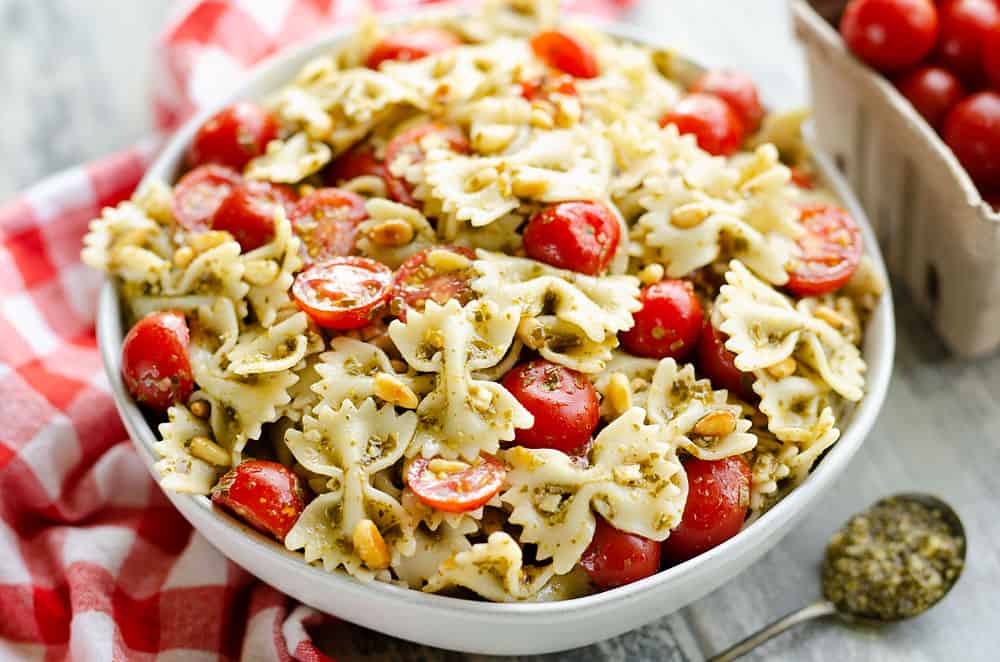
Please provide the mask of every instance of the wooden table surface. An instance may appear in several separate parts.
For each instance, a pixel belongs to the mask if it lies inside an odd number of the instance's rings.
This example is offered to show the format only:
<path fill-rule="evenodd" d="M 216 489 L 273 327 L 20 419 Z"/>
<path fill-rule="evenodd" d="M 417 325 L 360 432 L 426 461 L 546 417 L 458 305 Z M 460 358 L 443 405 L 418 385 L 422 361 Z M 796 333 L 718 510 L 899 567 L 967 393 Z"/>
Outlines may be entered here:
<path fill-rule="evenodd" d="M 696 660 L 818 596 L 817 570 L 825 540 L 850 514 L 893 492 L 918 490 L 940 494 L 959 509 L 970 535 L 969 564 L 961 581 L 944 603 L 917 620 L 878 631 L 852 630 L 829 622 L 805 626 L 765 647 L 748 659 L 836 661 L 870 660 L 907 661 L 962 659 L 966 662 L 996 660 L 1000 632 L 996 596 L 1000 590 L 1000 523 L 996 500 L 1000 484 L 1000 357 L 965 363 L 949 357 L 921 319 L 910 311 L 905 294 L 897 291 L 898 349 L 889 397 L 871 436 L 824 503 L 764 558 L 735 581 L 676 614 L 621 637 L 583 649 L 538 659 L 623 660 Z M 46 174 L 126 145 L 148 131 L 148 91 L 152 39 L 167 10 L 168 0 L 0 0 L 0 164 L 0 202 Z M 772 104 L 783 107 L 805 103 L 807 86 L 800 55 L 792 39 L 783 0 L 647 0 L 629 11 L 627 19 L 707 64 L 738 66 L 755 76 Z M 341 630 L 327 633 L 339 660 L 469 660 L 477 658 L 420 647 L 345 625 Z"/>

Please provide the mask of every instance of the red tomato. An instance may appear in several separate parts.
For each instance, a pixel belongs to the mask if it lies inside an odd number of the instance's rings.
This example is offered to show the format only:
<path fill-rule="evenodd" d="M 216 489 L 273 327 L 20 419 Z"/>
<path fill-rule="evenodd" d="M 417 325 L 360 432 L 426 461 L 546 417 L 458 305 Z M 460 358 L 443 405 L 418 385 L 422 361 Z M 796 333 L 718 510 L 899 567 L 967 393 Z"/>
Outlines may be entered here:
<path fill-rule="evenodd" d="M 660 121 L 660 126 L 674 124 L 681 134 L 693 134 L 700 148 L 712 154 L 719 156 L 730 156 L 738 150 L 744 139 L 744 126 L 739 117 L 729 104 L 714 95 L 695 93 L 684 96 Z"/>
<path fill-rule="evenodd" d="M 264 153 L 269 142 L 278 136 L 279 123 L 273 114 L 257 105 L 249 102 L 240 102 L 226 108 L 211 117 L 198 130 L 189 149 L 188 160 L 192 166 L 208 163 L 216 163 L 241 171 L 250 160 Z"/>
<path fill-rule="evenodd" d="M 937 47 L 937 56 L 942 63 L 967 82 L 976 83 L 982 80 L 984 70 L 983 55 L 983 47 L 988 35 L 1000 24 L 1000 12 L 994 0 L 949 0 L 941 5 L 939 10 L 940 22 L 940 34 Z"/>
<path fill-rule="evenodd" d="M 931 0 L 851 0 L 844 11 L 840 25 L 840 31 L 849 49 L 872 66 L 886 72 L 898 71 L 915 65 L 931 51 L 937 38 L 939 26 L 937 9 Z"/>
<path fill-rule="evenodd" d="M 208 229 L 216 211 L 223 201 L 242 180 L 241 176 L 232 169 L 215 165 L 206 165 L 197 167 L 184 175 L 176 184 L 173 199 L 173 214 L 177 222 L 187 230 L 195 232 Z"/>
<path fill-rule="evenodd" d="M 400 61 L 405 62 L 418 60 L 434 53 L 450 49 L 461 45 L 461 41 L 454 33 L 440 28 L 430 27 L 422 27 L 393 33 L 380 41 L 374 48 L 366 60 L 366 66 L 372 69 L 378 69 L 381 64 L 386 61 Z"/>
<path fill-rule="evenodd" d="M 166 411 L 173 403 L 186 401 L 194 389 L 194 380 L 188 354 L 189 332 L 185 318 L 182 313 L 170 311 L 154 313 L 138 321 L 124 338 L 122 349 L 122 377 L 128 391 L 138 403 L 158 411 Z"/>
<path fill-rule="evenodd" d="M 644 287 L 640 295 L 641 308 L 633 315 L 634 327 L 619 334 L 619 338 L 626 351 L 641 357 L 685 359 L 694 349 L 700 337 L 703 321 L 703 311 L 690 282 L 679 280 L 664 280 Z"/>
<path fill-rule="evenodd" d="M 422 312 L 428 299 L 442 305 L 452 299 L 458 300 L 463 306 L 474 298 L 475 294 L 470 283 L 478 275 L 471 265 L 465 268 L 449 271 L 438 271 L 427 263 L 427 256 L 432 251 L 446 250 L 462 256 L 471 261 L 475 259 L 475 254 L 469 248 L 454 246 L 437 246 L 422 250 L 411 257 L 399 267 L 395 276 L 390 308 L 400 319 L 405 320 L 406 311 L 409 307 Z"/>
<path fill-rule="evenodd" d="M 619 221 L 605 205 L 592 201 L 570 201 L 556 203 L 534 214 L 523 231 L 524 249 L 529 257 L 553 266 L 589 275 L 596 275 L 604 271 L 613 258 L 618 247 L 621 233 Z"/>
<path fill-rule="evenodd" d="M 336 158 L 328 167 L 325 174 L 325 179 L 327 183 L 334 186 L 348 180 L 367 175 L 383 178 L 385 174 L 384 164 L 376 158 L 374 149 L 370 144 L 364 143 L 356 146 Z"/>
<path fill-rule="evenodd" d="M 352 192 L 334 188 L 320 188 L 300 200 L 290 215 L 291 222 L 296 233 L 303 241 L 303 251 L 307 262 L 322 261 L 332 257 L 350 255 L 354 250 L 358 225 L 367 218 L 364 198 Z"/>
<path fill-rule="evenodd" d="M 797 253 L 791 266 L 787 288 L 797 296 L 817 296 L 837 290 L 847 282 L 856 270 L 863 252 L 862 237 L 857 225 L 845 210 L 829 205 L 816 203 L 802 206 L 800 221 L 806 232 L 797 240 Z"/>
<path fill-rule="evenodd" d="M 1000 88 L 1000 26 L 990 32 L 985 38 L 983 44 L 983 65 L 990 82 L 995 89 Z"/>
<path fill-rule="evenodd" d="M 595 586 L 603 590 L 625 585 L 655 574 L 660 569 L 661 547 L 659 543 L 637 535 L 626 533 L 616 528 L 600 517 L 596 517 L 597 523 L 593 539 L 581 558 L 580 565 L 586 572 Z"/>
<path fill-rule="evenodd" d="M 469 142 L 458 128 L 437 123 L 427 123 L 406 130 L 394 137 L 387 146 L 385 162 L 386 166 L 385 180 L 390 197 L 399 202 L 412 206 L 418 206 L 412 195 L 413 185 L 403 178 L 395 175 L 391 172 L 391 165 L 401 156 L 407 157 L 410 163 L 420 163 L 425 157 L 421 143 L 428 136 L 437 136 L 448 145 L 451 150 L 460 153 L 468 153 L 470 149 Z"/>
<path fill-rule="evenodd" d="M 752 374 L 740 371 L 735 365 L 735 355 L 725 348 L 726 334 L 714 328 L 710 321 L 706 319 L 698 346 L 698 366 L 703 376 L 709 379 L 716 388 L 721 387 L 745 401 L 752 402 L 756 397 L 752 387 L 754 379 Z"/>
<path fill-rule="evenodd" d="M 948 112 L 966 95 L 965 90 L 959 79 L 948 70 L 938 66 L 925 65 L 900 78 L 896 83 L 900 91 L 933 128 L 939 129 Z"/>
<path fill-rule="evenodd" d="M 589 441 L 599 422 L 599 407 L 595 389 L 588 379 L 574 370 L 541 359 L 518 365 L 502 379 L 501 384 L 535 417 L 532 428 L 517 430 L 515 443 L 528 448 L 550 448 L 569 453 Z"/>
<path fill-rule="evenodd" d="M 946 118 L 943 134 L 946 142 L 979 187 L 985 189 L 993 189 L 1000 188 L 1000 94 L 993 92 L 981 92 L 967 98 L 956 106 Z"/>
<path fill-rule="evenodd" d="M 549 66 L 575 77 L 588 79 L 597 77 L 600 73 L 596 58 L 590 48 L 569 34 L 558 30 L 550 30 L 541 32 L 533 37 L 530 42 L 531 47 L 537 57 L 542 60 Z"/>
<path fill-rule="evenodd" d="M 506 476 L 506 469 L 503 462 L 494 456 L 483 453 L 476 463 L 469 465 L 466 469 L 448 473 L 436 473 L 430 468 L 431 460 L 419 457 L 411 462 L 405 476 L 405 483 L 424 504 L 441 511 L 456 513 L 474 510 L 488 502 L 501 488 Z"/>
<path fill-rule="evenodd" d="M 684 464 L 690 488 L 681 522 L 662 545 L 664 559 L 675 564 L 685 561 L 709 550 L 736 535 L 742 528 L 749 507 L 751 477 L 749 464 L 740 455 L 713 461 L 708 461 L 689 458 Z"/>
<path fill-rule="evenodd" d="M 320 326 L 337 330 L 350 330 L 366 326 L 372 322 L 389 296 L 393 273 L 387 266 L 372 259 L 346 256 L 333 258 L 314 264 L 297 275 L 292 287 L 292 294 L 297 305 L 303 310 Z"/>
<path fill-rule="evenodd" d="M 537 79 L 520 81 L 521 96 L 528 101 L 549 100 L 552 94 L 560 94 L 570 96 L 576 96 L 577 92 L 574 80 L 570 75 L 546 75 Z"/>
<path fill-rule="evenodd" d="M 797 167 L 793 166 L 790 169 L 790 182 L 795 186 L 804 189 L 814 189 L 814 183 L 810 174 Z"/>
<path fill-rule="evenodd" d="M 759 126 L 764 116 L 764 110 L 759 100 L 757 88 L 753 80 L 745 74 L 733 71 L 718 70 L 704 73 L 692 86 L 690 92 L 712 94 L 724 100 L 730 105 L 740 118 L 746 130 L 753 131 Z"/>
<path fill-rule="evenodd" d="M 289 187 L 266 182 L 248 181 L 235 187 L 219 206 L 212 218 L 211 229 L 229 232 L 239 243 L 243 252 L 249 252 L 271 241 L 274 235 L 274 219 L 278 206 L 287 210 L 294 204 L 295 194 Z"/>
<path fill-rule="evenodd" d="M 232 469 L 223 476 L 212 490 L 212 502 L 231 512 L 259 531 L 269 534 L 282 542 L 305 508 L 305 496 L 298 477 L 289 469 L 276 462 L 257 460 L 247 460 Z"/>

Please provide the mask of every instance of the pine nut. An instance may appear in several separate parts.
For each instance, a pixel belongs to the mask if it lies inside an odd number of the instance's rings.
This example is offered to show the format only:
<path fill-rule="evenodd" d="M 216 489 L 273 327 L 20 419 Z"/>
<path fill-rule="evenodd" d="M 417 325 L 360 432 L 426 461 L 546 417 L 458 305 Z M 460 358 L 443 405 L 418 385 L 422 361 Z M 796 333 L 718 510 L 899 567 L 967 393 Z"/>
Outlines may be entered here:
<path fill-rule="evenodd" d="M 316 191 L 316 188 L 309 184 L 301 184 L 298 188 L 298 193 L 300 197 L 305 197 Z"/>
<path fill-rule="evenodd" d="M 548 189 L 548 182 L 544 179 L 539 178 L 533 179 L 523 172 L 516 173 L 511 183 L 511 191 L 515 196 L 525 198 L 535 198 L 544 194 Z"/>
<path fill-rule="evenodd" d="M 414 238 L 414 231 L 412 226 L 407 222 L 401 219 L 390 219 L 377 224 L 370 229 L 369 236 L 374 243 L 384 246 L 402 246 L 408 244 Z"/>
<path fill-rule="evenodd" d="M 717 410 L 708 413 L 699 420 L 693 427 L 693 432 L 699 436 L 712 437 L 721 437 L 726 436 L 734 432 L 736 428 L 736 418 L 731 412 L 722 410 Z"/>
<path fill-rule="evenodd" d="M 847 328 L 850 324 L 849 320 L 831 307 L 824 305 L 818 305 L 813 312 L 813 316 L 826 322 L 837 329 Z"/>
<path fill-rule="evenodd" d="M 200 419 L 207 419 L 211 412 L 211 407 L 210 403 L 204 400 L 197 400 L 190 403 L 189 408 L 190 412 L 196 417 Z"/>
<path fill-rule="evenodd" d="M 517 134 L 517 128 L 513 126 L 501 124 L 492 124 L 476 128 L 472 132 L 471 136 L 472 144 L 476 151 L 487 154 L 491 154 L 499 152 L 507 147 L 513 141 Z"/>
<path fill-rule="evenodd" d="M 245 262 L 244 279 L 252 285 L 259 286 L 267 285 L 275 280 L 279 273 L 279 268 L 277 263 L 272 260 L 263 259 L 259 260 L 254 260 Z"/>
<path fill-rule="evenodd" d="M 674 209 L 671 214 L 671 223 L 676 227 L 683 229 L 688 229 L 693 228 L 701 224 L 710 214 L 710 210 L 704 205 L 700 203 L 689 203 L 680 206 Z"/>
<path fill-rule="evenodd" d="M 356 552 L 367 567 L 373 570 L 381 570 L 389 567 L 391 559 L 387 545 L 374 522 L 369 519 L 361 519 L 354 528 L 352 536 L 352 541 Z"/>
<path fill-rule="evenodd" d="M 637 275 L 637 276 L 642 284 L 647 285 L 658 282 L 663 279 L 665 272 L 664 266 L 658 263 L 652 263 L 643 268 Z"/>
<path fill-rule="evenodd" d="M 188 266 L 195 256 L 194 250 L 189 246 L 182 246 L 176 250 L 173 257 L 173 261 L 177 267 L 182 269 Z"/>
<path fill-rule="evenodd" d="M 470 267 L 470 260 L 465 256 L 450 250 L 434 249 L 427 255 L 426 262 L 430 266 L 436 271 L 441 272 L 447 272 L 461 270 Z"/>
<path fill-rule="evenodd" d="M 376 396 L 389 403 L 408 409 L 414 409 L 419 405 L 419 400 L 416 394 L 409 387 L 396 377 L 387 373 L 378 373 L 374 379 L 374 392 Z"/>
<path fill-rule="evenodd" d="M 627 376 L 620 372 L 615 372 L 610 376 L 606 391 L 606 396 L 613 412 L 616 415 L 620 415 L 627 411 L 631 406 L 631 393 Z"/>
<path fill-rule="evenodd" d="M 435 474 L 440 475 L 455 473 L 469 469 L 470 465 L 464 462 L 439 458 L 435 458 L 428 463 L 427 468 Z"/>
<path fill-rule="evenodd" d="M 494 167 L 488 167 L 476 172 L 468 178 L 465 187 L 466 192 L 473 193 L 481 191 L 496 181 L 499 176 L 499 172 Z"/>
<path fill-rule="evenodd" d="M 536 319 L 532 317 L 524 317 L 519 322 L 516 333 L 518 337 L 524 345 L 531 349 L 539 349 L 545 344 L 545 330 L 543 325 Z"/>
<path fill-rule="evenodd" d="M 554 128 L 554 120 L 552 112 L 547 108 L 540 105 L 535 105 L 530 112 L 529 120 L 530 124 L 534 127 L 548 130 Z"/>
<path fill-rule="evenodd" d="M 228 241 L 233 241 L 232 237 L 228 232 L 222 231 L 213 231 L 200 232 L 189 236 L 188 243 L 195 252 L 200 254 L 217 247 Z"/>
<path fill-rule="evenodd" d="M 797 361 L 792 357 L 788 357 L 777 364 L 768 367 L 766 370 L 770 376 L 775 379 L 780 380 L 790 376 L 797 370 Z"/>
<path fill-rule="evenodd" d="M 231 456 L 226 450 L 211 440 L 204 436 L 195 436 L 190 440 L 189 449 L 193 456 L 215 466 L 228 466 L 231 461 Z"/>

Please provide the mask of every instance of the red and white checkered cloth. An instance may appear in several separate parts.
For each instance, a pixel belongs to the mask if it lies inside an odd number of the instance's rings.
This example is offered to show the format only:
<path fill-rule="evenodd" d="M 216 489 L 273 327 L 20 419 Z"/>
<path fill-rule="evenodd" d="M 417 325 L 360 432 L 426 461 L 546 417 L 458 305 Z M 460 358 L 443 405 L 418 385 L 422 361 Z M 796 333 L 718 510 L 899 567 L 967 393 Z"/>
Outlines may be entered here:
<path fill-rule="evenodd" d="M 0 659 L 79 660 L 329 660 L 313 643 L 307 628 L 319 627 L 326 617 L 287 598 L 226 560 L 186 523 L 163 496 L 129 442 L 115 409 L 96 349 L 94 317 L 101 275 L 82 266 L 78 255 L 89 218 L 129 196 L 156 152 L 157 138 L 126 151 L 48 178 L 0 209 Z M 356 17 L 361 0 L 198 0 L 178 10 L 158 43 L 159 86 L 153 101 L 158 125 L 166 131 L 227 90 L 253 62 L 307 35 Z M 577 0 L 566 3 L 573 10 L 608 15 L 630 0 Z M 377 11 L 430 3 L 436 0 L 369 0 Z"/>

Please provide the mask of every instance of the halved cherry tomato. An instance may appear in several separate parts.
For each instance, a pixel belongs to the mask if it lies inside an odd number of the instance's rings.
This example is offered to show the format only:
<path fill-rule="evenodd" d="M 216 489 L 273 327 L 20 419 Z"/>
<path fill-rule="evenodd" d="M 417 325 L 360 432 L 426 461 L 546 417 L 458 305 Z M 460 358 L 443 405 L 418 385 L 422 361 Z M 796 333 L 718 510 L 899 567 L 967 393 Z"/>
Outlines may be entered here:
<path fill-rule="evenodd" d="M 817 203 L 802 206 L 800 221 L 805 232 L 797 241 L 797 253 L 790 268 L 787 288 L 798 296 L 817 296 L 837 290 L 847 282 L 856 270 L 862 256 L 863 249 L 861 233 L 856 223 L 846 211 L 835 206 Z"/>
<path fill-rule="evenodd" d="M 524 248 L 529 257 L 556 267 L 590 275 L 596 275 L 605 270 L 613 258 L 618 247 L 621 233 L 619 221 L 605 205 L 594 201 L 570 201 L 556 203 L 534 214 L 525 228 L 523 234 Z"/>
<path fill-rule="evenodd" d="M 689 457 L 684 463 L 689 489 L 687 500 L 681 522 L 663 543 L 662 548 L 664 559 L 674 564 L 690 559 L 718 545 L 739 533 L 746 518 L 750 497 L 751 474 L 749 465 L 740 455 L 709 462 Z"/>
<path fill-rule="evenodd" d="M 396 316 L 405 321 L 406 312 L 409 307 L 421 312 L 424 308 L 427 300 L 431 300 L 443 306 L 448 300 L 454 299 L 464 305 L 473 299 L 475 294 L 471 287 L 471 281 L 479 275 L 471 266 L 471 261 L 475 259 L 475 255 L 471 249 L 457 246 L 437 246 L 422 250 L 409 258 L 397 270 L 389 307 Z M 427 257 L 433 251 L 446 251 L 457 254 L 470 261 L 469 266 L 460 269 L 439 271 L 427 263 Z"/>
<path fill-rule="evenodd" d="M 282 541 L 294 525 L 305 508 L 305 496 L 297 475 L 279 463 L 260 460 L 248 460 L 233 468 L 223 476 L 212 490 L 212 503 L 230 511 L 256 529 Z"/>
<path fill-rule="evenodd" d="M 1000 189 L 1000 94 L 993 92 L 980 92 L 965 99 L 954 108 L 946 119 L 943 133 L 945 141 L 979 187 L 983 189 Z"/>
<path fill-rule="evenodd" d="M 920 62 L 933 48 L 938 35 L 939 27 L 938 12 L 932 0 L 851 0 L 845 8 L 840 25 L 840 31 L 849 50 L 875 68 L 885 72 L 893 72 L 903 70 Z"/>
<path fill-rule="evenodd" d="M 420 457 L 413 460 L 406 471 L 405 481 L 410 490 L 425 504 L 440 511 L 456 513 L 474 510 L 487 503 L 501 488 L 506 476 L 506 469 L 503 462 L 491 454 L 482 453 L 476 462 L 459 471 L 435 473 L 432 460 Z"/>
<path fill-rule="evenodd" d="M 756 396 L 752 388 L 753 374 L 741 372 L 735 365 L 735 355 L 725 347 L 726 335 L 713 327 L 710 320 L 706 319 L 698 346 L 698 366 L 703 376 L 707 378 L 712 382 L 714 387 L 721 387 L 747 402 L 752 402 Z"/>
<path fill-rule="evenodd" d="M 661 547 L 659 543 L 640 536 L 624 532 L 614 527 L 601 517 L 596 517 L 597 524 L 592 541 L 581 557 L 580 565 L 586 572 L 595 586 L 603 590 L 625 585 L 655 574 L 660 569 Z"/>
<path fill-rule="evenodd" d="M 760 102 L 757 87 L 753 80 L 745 74 L 729 70 L 717 70 L 707 72 L 700 77 L 691 88 L 690 92 L 711 94 L 720 98 L 729 104 L 740 118 L 747 131 L 754 131 L 760 124 L 764 116 L 764 110 Z"/>
<path fill-rule="evenodd" d="M 393 33 L 381 40 L 374 48 L 366 60 L 366 66 L 372 69 L 378 69 L 381 64 L 386 61 L 398 61 L 405 62 L 418 60 L 434 53 L 450 49 L 461 45 L 461 41 L 458 36 L 448 30 L 432 27 L 422 27 Z"/>
<path fill-rule="evenodd" d="M 290 216 L 293 228 L 302 241 L 303 252 L 307 262 L 322 261 L 332 257 L 350 255 L 354 250 L 358 225 L 367 218 L 364 198 L 350 191 L 333 188 L 320 188 L 301 199 L 293 210 Z"/>
<path fill-rule="evenodd" d="M 559 74 L 561 75 L 545 75 L 539 78 L 530 80 L 524 80 L 520 82 L 521 95 L 526 101 L 549 100 L 552 94 L 560 94 L 568 96 L 576 96 L 577 92 L 574 80 L 571 76 Z"/>
<path fill-rule="evenodd" d="M 322 327 L 339 330 L 349 330 L 364 327 L 372 322 L 389 296 L 392 282 L 392 272 L 387 266 L 374 260 L 362 257 L 345 256 L 332 258 L 312 265 L 297 275 L 292 287 L 292 294 L 297 305 Z"/>
<path fill-rule="evenodd" d="M 387 145 L 385 163 L 386 167 L 385 180 L 390 197 L 399 202 L 412 206 L 418 205 L 412 195 L 413 185 L 404 178 L 393 174 L 391 170 L 393 162 L 404 155 L 411 164 L 423 161 L 425 157 L 421 143 L 427 137 L 434 136 L 446 144 L 452 151 L 464 154 L 470 151 L 469 141 L 460 130 L 454 127 L 432 122 L 411 128 L 394 137 Z"/>
<path fill-rule="evenodd" d="M 138 403 L 157 411 L 166 411 L 173 403 L 186 401 L 193 391 L 194 381 L 188 354 L 189 331 L 184 315 L 178 311 L 154 313 L 138 321 L 124 338 L 122 349 L 122 377 L 128 391 Z"/>
<path fill-rule="evenodd" d="M 964 87 L 958 78 L 950 71 L 939 66 L 925 65 L 916 69 L 899 79 L 896 83 L 899 90 L 932 127 L 939 129 L 948 113 L 966 95 Z"/>
<path fill-rule="evenodd" d="M 590 48 L 574 37 L 565 32 L 557 30 L 547 30 L 539 33 L 533 37 L 530 42 L 531 47 L 535 54 L 549 66 L 578 78 L 588 79 L 597 77 L 600 73 L 596 57 Z"/>
<path fill-rule="evenodd" d="M 295 193 L 287 186 L 255 181 L 247 181 L 235 187 L 219 206 L 211 220 L 211 229 L 230 232 L 239 244 L 243 252 L 249 252 L 271 241 L 274 235 L 275 214 L 279 206 L 287 211 L 294 203 Z"/>
<path fill-rule="evenodd" d="M 969 84 L 974 86 L 981 82 L 984 73 L 983 48 L 989 34 L 1000 25 L 1000 11 L 995 0 L 948 0 L 939 6 L 940 31 L 937 46 L 937 57 L 943 64 Z"/>
<path fill-rule="evenodd" d="M 685 359 L 695 348 L 701 334 L 703 319 L 703 310 L 690 282 L 681 280 L 664 280 L 644 287 L 640 294 L 641 309 L 633 314 L 634 327 L 619 334 L 619 338 L 626 351 L 641 357 Z"/>
<path fill-rule="evenodd" d="M 363 143 L 357 145 L 335 159 L 326 170 L 325 179 L 328 184 L 335 186 L 343 182 L 362 176 L 375 176 L 383 179 L 385 172 L 384 164 L 376 158 L 374 148 L 371 144 Z"/>
<path fill-rule="evenodd" d="M 528 448 L 550 448 L 569 453 L 589 441 L 599 422 L 599 408 L 596 391 L 590 381 L 577 371 L 540 359 L 518 365 L 502 379 L 501 384 L 535 417 L 532 428 L 517 429 L 515 443 Z"/>
<path fill-rule="evenodd" d="M 235 171 L 227 167 L 215 165 L 206 165 L 197 167 L 184 175 L 176 184 L 173 199 L 173 214 L 177 222 L 187 230 L 194 232 L 209 229 L 212 218 L 224 199 L 242 182 L 242 177 Z"/>
<path fill-rule="evenodd" d="M 660 121 L 661 127 L 673 123 L 680 133 L 694 135 L 700 148 L 711 154 L 719 156 L 729 156 L 736 152 L 744 140 L 745 130 L 741 119 L 729 104 L 716 96 L 702 93 L 693 93 L 682 98 Z"/>
<path fill-rule="evenodd" d="M 278 136 L 279 123 L 273 114 L 257 105 L 249 102 L 240 102 L 226 108 L 211 117 L 198 130 L 189 149 L 188 158 L 190 164 L 194 166 L 210 163 L 220 164 L 241 171 L 250 160 L 264 153 L 269 142 Z"/>

